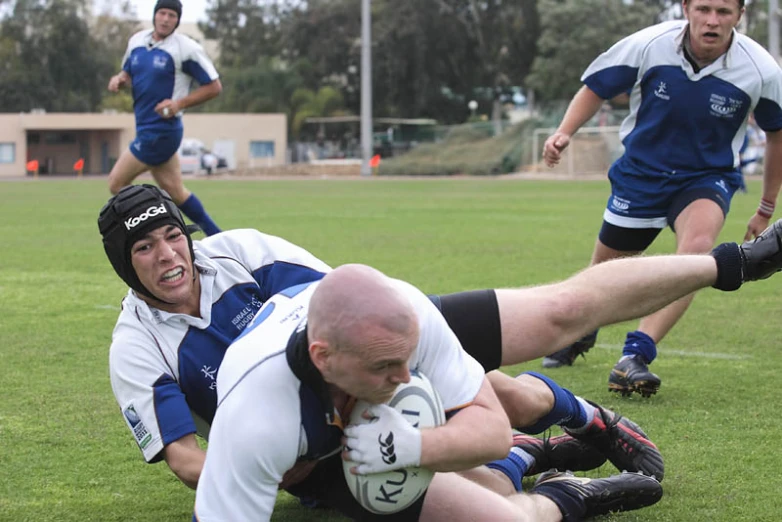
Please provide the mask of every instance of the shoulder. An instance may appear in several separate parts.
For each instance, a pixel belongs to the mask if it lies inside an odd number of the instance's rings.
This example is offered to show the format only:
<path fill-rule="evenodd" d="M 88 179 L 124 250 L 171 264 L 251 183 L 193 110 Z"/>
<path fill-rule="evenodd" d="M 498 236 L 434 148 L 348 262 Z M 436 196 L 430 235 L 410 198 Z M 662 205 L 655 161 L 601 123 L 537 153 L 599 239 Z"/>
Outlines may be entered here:
<path fill-rule="evenodd" d="M 751 38 L 738 32 L 734 34 L 736 39 L 734 44 L 739 55 L 737 59 L 741 61 L 748 60 L 752 62 L 757 68 L 759 72 L 764 79 L 779 75 L 779 66 L 769 52 L 757 42 Z"/>
<path fill-rule="evenodd" d="M 130 37 L 129 41 L 129 47 L 136 47 L 146 45 L 146 38 L 151 34 L 151 30 L 147 29 L 143 30 L 137 32 Z"/>
<path fill-rule="evenodd" d="M 203 239 L 193 241 L 194 250 L 208 257 L 233 256 L 240 256 L 244 253 L 251 250 L 260 248 L 269 249 L 269 245 L 273 240 L 282 241 L 278 238 L 264 234 L 254 229 L 233 229 L 209 236 Z"/>
<path fill-rule="evenodd" d="M 202 49 L 202 45 L 189 36 L 186 35 L 177 31 L 171 36 L 183 49 L 192 50 L 198 50 Z"/>
<path fill-rule="evenodd" d="M 148 352 L 157 345 L 154 336 L 144 324 L 144 311 L 140 308 L 139 303 L 144 303 L 134 296 L 129 295 L 123 303 L 123 308 L 118 318 L 112 334 L 112 341 L 109 354 L 110 366 L 127 359 L 133 360 L 141 357 L 142 353 Z"/>

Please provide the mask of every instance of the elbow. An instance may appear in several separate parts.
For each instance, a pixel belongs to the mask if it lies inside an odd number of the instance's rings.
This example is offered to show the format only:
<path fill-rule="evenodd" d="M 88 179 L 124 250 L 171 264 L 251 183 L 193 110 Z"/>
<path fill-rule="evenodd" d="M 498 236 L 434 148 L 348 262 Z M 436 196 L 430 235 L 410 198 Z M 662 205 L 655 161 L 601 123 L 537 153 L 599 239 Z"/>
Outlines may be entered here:
<path fill-rule="evenodd" d="M 216 79 L 212 84 L 212 92 L 213 96 L 211 97 L 215 97 L 217 96 L 222 92 L 223 88 L 220 80 Z"/>
<path fill-rule="evenodd" d="M 183 468 L 179 468 L 171 467 L 172 471 L 182 483 L 191 489 L 196 490 L 200 476 L 200 470 L 196 471 L 191 469 Z"/>
<path fill-rule="evenodd" d="M 487 462 L 490 461 L 503 459 L 507 457 L 513 445 L 513 433 L 507 417 L 503 415 L 492 423 L 492 434 L 488 440 L 494 441 L 487 449 L 489 453 Z"/>

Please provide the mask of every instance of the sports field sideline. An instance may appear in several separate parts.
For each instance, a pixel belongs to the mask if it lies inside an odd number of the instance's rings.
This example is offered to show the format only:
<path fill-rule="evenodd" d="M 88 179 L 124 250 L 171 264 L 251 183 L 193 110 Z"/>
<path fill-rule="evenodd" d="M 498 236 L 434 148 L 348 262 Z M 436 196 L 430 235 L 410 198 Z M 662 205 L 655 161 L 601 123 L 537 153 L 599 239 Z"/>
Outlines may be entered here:
<path fill-rule="evenodd" d="M 109 386 L 107 353 L 112 329 L 125 288 L 105 258 L 96 226 L 97 212 L 109 196 L 104 179 L 0 182 L 0 366 L 4 393 L 0 399 L 0 521 L 190 521 L 194 493 L 181 485 L 164 464 L 146 465 L 121 417 Z M 587 265 L 609 190 L 607 181 L 540 181 L 462 178 L 401 180 L 186 180 L 222 228 L 253 227 L 300 244 L 333 266 L 348 262 L 364 262 L 434 293 L 489 287 L 529 285 L 561 279 Z M 782 375 L 779 322 L 782 305 L 782 274 L 728 294 L 709 289 L 700 293 L 689 312 L 660 345 L 660 356 L 651 369 L 663 378 L 660 394 L 650 399 L 623 399 L 607 391 L 606 381 L 626 332 L 635 328 L 635 322 L 603 329 L 598 346 L 572 367 L 545 372 L 576 393 L 625 414 L 640 424 L 666 457 L 665 497 L 654 507 L 607 519 L 627 521 L 772 521 L 782 519 L 782 501 L 779 495 L 782 455 L 777 446 L 782 427 L 778 381 Z M 748 194 L 736 194 L 721 240 L 740 241 L 759 200 L 760 182 L 750 181 Z M 281 495 L 273 521 L 313 521 L 313 513 Z M 669 230 L 653 246 L 653 253 L 673 251 L 673 237 Z M 589 475 L 607 475 L 615 471 L 608 464 Z M 320 510 L 318 520 L 343 520 Z M 540 370 L 538 361 L 522 368 Z M 507 368 L 514 375 L 523 367 Z"/>

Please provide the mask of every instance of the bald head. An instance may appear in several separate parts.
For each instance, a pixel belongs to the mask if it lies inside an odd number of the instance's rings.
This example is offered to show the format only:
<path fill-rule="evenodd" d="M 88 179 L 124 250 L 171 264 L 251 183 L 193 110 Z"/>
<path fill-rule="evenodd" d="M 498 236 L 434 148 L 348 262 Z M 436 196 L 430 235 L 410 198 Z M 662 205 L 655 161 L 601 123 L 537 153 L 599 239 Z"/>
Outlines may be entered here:
<path fill-rule="evenodd" d="M 311 298 L 308 316 L 308 330 L 312 340 L 316 339 L 324 341 L 335 349 L 357 351 L 371 347 L 379 336 L 402 339 L 417 343 L 418 335 L 418 324 L 415 311 L 409 300 L 393 285 L 391 280 L 379 271 L 365 265 L 352 264 L 338 267 L 324 277 Z"/>

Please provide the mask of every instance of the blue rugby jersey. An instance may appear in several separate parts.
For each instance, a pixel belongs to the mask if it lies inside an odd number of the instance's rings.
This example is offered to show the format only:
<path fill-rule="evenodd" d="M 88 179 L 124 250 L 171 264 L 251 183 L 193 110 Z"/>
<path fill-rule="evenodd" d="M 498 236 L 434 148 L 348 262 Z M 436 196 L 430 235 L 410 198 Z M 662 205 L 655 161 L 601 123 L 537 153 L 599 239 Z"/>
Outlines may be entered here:
<path fill-rule="evenodd" d="M 228 231 L 193 242 L 201 285 L 200 317 L 164 312 L 148 305 L 130 290 L 123 302 L 122 309 L 114 330 L 110 353 L 110 374 L 113 391 L 128 426 L 147 461 L 154 462 L 162 458 L 161 450 L 168 444 L 190 433 L 196 433 L 207 438 L 217 403 L 216 377 L 227 348 L 247 327 L 263 304 L 273 295 L 289 287 L 320 279 L 331 268 L 305 250 L 280 238 L 263 234 L 255 230 L 245 229 Z"/>
<path fill-rule="evenodd" d="M 767 51 L 750 38 L 735 31 L 728 51 L 714 62 L 696 73 L 683 54 L 683 43 L 688 27 L 687 21 L 670 21 L 644 29 L 625 38 L 594 60 L 582 76 L 582 81 L 601 98 L 609 99 L 624 92 L 630 92 L 630 113 L 621 126 L 620 135 L 626 152 L 615 164 L 622 172 L 650 176 L 686 175 L 735 171 L 739 165 L 739 151 L 744 139 L 749 114 L 753 110 L 759 126 L 766 131 L 782 130 L 782 71 Z"/>
<path fill-rule="evenodd" d="M 123 60 L 123 70 L 131 76 L 137 133 L 146 130 L 166 130 L 183 126 L 180 117 L 165 119 L 160 117 L 154 110 L 155 106 L 165 99 L 177 100 L 187 96 L 194 86 L 194 81 L 202 85 L 210 83 L 219 77 L 214 65 L 200 45 L 188 36 L 175 32 L 159 42 L 152 39 L 153 29 L 139 31 L 131 37 Z"/>

